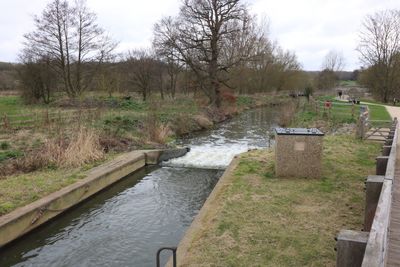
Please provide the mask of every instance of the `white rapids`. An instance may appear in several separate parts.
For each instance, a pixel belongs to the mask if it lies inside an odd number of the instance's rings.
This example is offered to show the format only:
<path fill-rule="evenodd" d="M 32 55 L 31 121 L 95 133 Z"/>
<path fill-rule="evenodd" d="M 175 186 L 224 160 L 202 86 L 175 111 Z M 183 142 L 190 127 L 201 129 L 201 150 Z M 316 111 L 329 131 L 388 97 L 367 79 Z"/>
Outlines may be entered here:
<path fill-rule="evenodd" d="M 221 146 L 217 146 L 210 144 L 206 144 L 201 146 L 192 146 L 190 151 L 184 156 L 179 158 L 172 159 L 168 161 L 162 163 L 163 166 L 180 167 L 191 168 L 214 169 L 225 169 L 229 164 L 235 155 L 245 152 L 256 147 L 250 147 L 245 144 L 232 144 Z"/>
<path fill-rule="evenodd" d="M 225 169 L 236 155 L 247 151 L 251 149 L 264 148 L 268 147 L 274 142 L 269 139 L 270 134 L 275 126 L 276 111 L 271 109 L 258 109 L 249 111 L 230 121 L 222 124 L 219 128 L 193 136 L 187 139 L 182 139 L 178 144 L 182 146 L 188 146 L 191 150 L 184 156 L 166 161 L 161 164 L 163 166 L 189 168 L 214 169 Z"/>

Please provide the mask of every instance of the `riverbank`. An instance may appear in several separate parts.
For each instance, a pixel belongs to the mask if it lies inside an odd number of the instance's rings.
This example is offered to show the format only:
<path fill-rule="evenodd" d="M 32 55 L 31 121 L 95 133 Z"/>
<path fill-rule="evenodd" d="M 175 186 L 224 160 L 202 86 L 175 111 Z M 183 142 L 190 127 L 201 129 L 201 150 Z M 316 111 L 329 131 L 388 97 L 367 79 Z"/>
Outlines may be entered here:
<path fill-rule="evenodd" d="M 37 168 L 31 164 L 40 162 L 40 158 L 34 153 L 47 154 L 56 150 L 52 147 L 47 146 L 52 150 L 47 153 L 43 153 L 42 147 L 46 144 L 53 133 L 49 131 L 45 133 L 32 129 L 21 129 L 7 133 L 10 141 L 1 141 L 8 144 L 6 149 L 0 149 L 0 153 L 8 153 L 14 151 L 19 151 L 19 147 L 25 147 L 27 151 L 20 151 L 17 157 L 3 160 L 3 166 L 0 159 L 0 167 L 6 167 L 15 168 L 17 172 L 0 178 L 0 216 L 8 213 L 19 207 L 26 205 L 54 192 L 72 184 L 85 177 L 88 172 L 93 168 L 101 164 L 108 162 L 126 151 L 142 149 L 143 148 L 149 149 L 171 147 L 158 143 L 147 143 L 137 135 L 138 140 L 142 142 L 140 146 L 131 146 L 129 144 L 122 144 L 124 149 L 118 150 L 114 150 L 110 148 L 98 159 L 82 163 L 77 166 L 59 166 L 51 161 L 48 165 L 45 163 Z M 171 106 L 163 111 L 164 112 L 157 115 L 162 117 L 165 112 L 168 112 L 171 121 L 178 123 L 186 124 L 185 129 L 180 125 L 180 133 L 167 131 L 174 135 L 169 138 L 176 138 L 181 134 L 186 134 L 210 128 L 230 117 L 235 116 L 245 110 L 257 107 L 280 104 L 287 101 L 287 97 L 277 96 L 278 97 L 266 96 L 239 96 L 235 108 L 225 109 L 226 113 L 215 114 L 211 112 L 207 113 L 205 109 L 192 108 L 193 112 L 188 112 L 184 115 L 191 119 L 179 120 L 182 116 L 179 112 L 178 106 L 184 111 L 188 111 L 190 104 L 186 102 L 175 105 L 175 109 Z M 136 135 L 136 130 L 126 128 L 116 136 L 110 136 L 109 139 L 113 138 L 117 140 L 127 140 L 129 135 Z M 139 115 L 132 110 L 130 111 L 124 111 L 125 117 L 134 117 Z M 129 124 L 133 119 L 127 119 L 120 122 Z M 107 149 L 98 144 L 98 149 L 102 151 Z M 25 163 L 28 164 L 26 171 L 21 169 Z M 117 132 L 119 126 L 114 124 L 114 131 Z M 96 130 L 97 125 L 91 126 Z M 169 124 L 171 128 L 176 127 Z M 32 162 L 27 162 L 28 158 Z M 56 144 L 60 143 L 59 139 Z M 101 123 L 100 119 L 97 123 Z M 131 125 L 128 127 L 135 127 Z"/>
<path fill-rule="evenodd" d="M 48 195 L 21 208 L 0 217 L 0 247 L 1 247 L 36 228 L 69 209 L 127 176 L 132 174 L 146 165 L 151 165 L 158 164 L 159 161 L 177 157 L 184 155 L 190 150 L 186 148 L 181 149 L 161 150 L 141 150 L 128 153 L 122 155 L 85 173 L 80 180 L 53 193 Z M 33 187 L 38 186 L 37 182 L 33 181 Z M 15 193 L 19 193 L 18 187 Z"/>
<path fill-rule="evenodd" d="M 323 164 L 323 177 L 319 179 L 280 179 L 274 176 L 274 152 L 262 150 L 252 151 L 241 155 L 237 165 L 223 181 L 224 186 L 220 189 L 208 209 L 200 212 L 201 218 L 195 218 L 199 223 L 189 229 L 190 236 L 186 237 L 185 246 L 178 249 L 178 258 L 179 266 L 197 266 L 206 263 L 210 266 L 223 266 L 227 265 L 244 266 L 335 266 L 334 237 L 341 228 L 362 230 L 364 195 L 363 189 L 365 176 L 374 171 L 376 156 L 379 152 L 379 144 L 355 140 L 353 135 L 337 135 L 324 137 Z"/>

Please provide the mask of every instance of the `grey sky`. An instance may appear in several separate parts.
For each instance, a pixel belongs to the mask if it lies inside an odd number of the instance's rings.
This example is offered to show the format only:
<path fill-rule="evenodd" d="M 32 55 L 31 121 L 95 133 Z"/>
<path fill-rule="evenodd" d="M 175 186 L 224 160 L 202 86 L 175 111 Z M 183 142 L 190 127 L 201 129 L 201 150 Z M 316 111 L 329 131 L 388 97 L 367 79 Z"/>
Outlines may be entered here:
<path fill-rule="evenodd" d="M 346 70 L 352 70 L 359 67 L 358 55 L 355 50 L 358 40 L 358 33 L 364 16 L 383 9 L 400 8 L 399 0 L 247 0 L 250 4 L 250 11 L 260 17 L 268 17 L 270 24 L 270 36 L 273 40 L 277 40 L 283 48 L 296 52 L 299 60 L 306 70 L 316 70 L 320 69 L 323 58 L 330 50 L 336 50 L 343 53 L 346 59 Z M 180 0 L 87 0 L 89 7 L 97 13 L 99 24 L 109 32 L 113 38 L 120 42 L 118 51 L 125 51 L 132 48 L 150 46 L 153 26 L 162 16 L 178 14 Z M 40 13 L 46 5 L 47 0 L 0 0 L 0 9 L 3 13 L 0 17 L 0 61 L 15 61 L 23 39 L 23 34 L 33 30 L 32 15 Z"/>

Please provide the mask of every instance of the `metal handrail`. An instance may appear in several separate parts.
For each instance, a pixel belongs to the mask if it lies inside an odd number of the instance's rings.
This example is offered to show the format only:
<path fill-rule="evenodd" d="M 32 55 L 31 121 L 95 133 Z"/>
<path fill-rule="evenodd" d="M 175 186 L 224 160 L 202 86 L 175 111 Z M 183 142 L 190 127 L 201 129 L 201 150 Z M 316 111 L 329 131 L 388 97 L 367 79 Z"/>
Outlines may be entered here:
<path fill-rule="evenodd" d="M 157 265 L 155 266 L 160 267 L 160 253 L 164 250 L 171 250 L 173 253 L 173 267 L 176 267 L 177 265 L 177 257 L 176 255 L 177 247 L 164 247 L 160 248 L 157 252 Z"/>

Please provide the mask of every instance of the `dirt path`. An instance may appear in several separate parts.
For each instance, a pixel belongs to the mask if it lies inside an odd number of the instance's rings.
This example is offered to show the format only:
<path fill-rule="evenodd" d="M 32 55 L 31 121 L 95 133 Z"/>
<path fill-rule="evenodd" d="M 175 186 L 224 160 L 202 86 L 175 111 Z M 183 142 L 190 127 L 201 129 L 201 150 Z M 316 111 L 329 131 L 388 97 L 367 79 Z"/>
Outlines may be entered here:
<path fill-rule="evenodd" d="M 385 106 L 385 107 L 389 113 L 393 120 L 396 116 L 399 120 L 400 118 L 400 107 L 390 106 Z"/>

